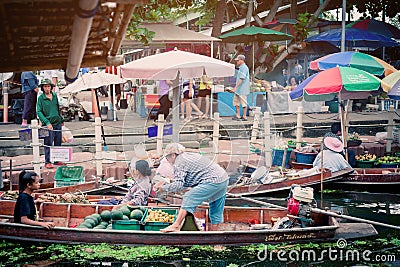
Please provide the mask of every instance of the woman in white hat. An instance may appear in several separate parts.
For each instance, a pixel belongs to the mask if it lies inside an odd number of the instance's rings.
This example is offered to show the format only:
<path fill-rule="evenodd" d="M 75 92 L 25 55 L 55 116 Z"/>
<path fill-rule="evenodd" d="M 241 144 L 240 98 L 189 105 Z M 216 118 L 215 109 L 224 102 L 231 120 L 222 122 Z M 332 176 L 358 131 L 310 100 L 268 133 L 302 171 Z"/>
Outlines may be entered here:
<path fill-rule="evenodd" d="M 350 165 L 345 159 L 342 154 L 344 146 L 340 139 L 333 135 L 326 135 L 323 140 L 323 146 L 324 144 L 323 153 L 323 168 L 329 169 L 332 173 L 347 168 L 353 169 Z M 313 163 L 313 167 L 320 167 L 321 163 L 322 155 L 321 156 L 322 150 L 315 159 Z"/>
<path fill-rule="evenodd" d="M 185 148 L 181 145 L 177 143 L 173 143 L 166 146 L 164 153 L 165 157 L 170 163 L 174 165 L 174 182 L 168 184 L 162 185 L 162 181 L 154 186 L 157 192 L 162 192 L 164 191 L 169 193 L 178 192 L 187 189 L 191 189 L 184 194 L 180 210 L 174 223 L 168 227 L 160 230 L 163 232 L 172 232 L 179 231 L 185 218 L 188 213 L 193 213 L 197 207 L 204 201 L 209 201 L 209 205 L 210 209 L 209 214 L 210 220 L 212 225 L 210 229 L 215 231 L 215 225 L 223 222 L 223 213 L 229 177 L 225 170 L 217 164 L 213 162 L 206 157 L 196 153 L 185 152 Z"/>

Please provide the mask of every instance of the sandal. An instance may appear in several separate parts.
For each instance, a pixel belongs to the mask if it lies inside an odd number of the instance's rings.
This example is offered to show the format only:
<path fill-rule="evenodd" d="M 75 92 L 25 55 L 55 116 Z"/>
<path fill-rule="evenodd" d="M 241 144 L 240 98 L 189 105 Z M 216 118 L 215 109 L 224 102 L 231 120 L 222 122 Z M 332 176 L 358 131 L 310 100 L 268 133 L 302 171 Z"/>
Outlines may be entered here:
<path fill-rule="evenodd" d="M 201 119 L 208 119 L 209 118 L 206 114 L 202 114 L 201 117 Z"/>

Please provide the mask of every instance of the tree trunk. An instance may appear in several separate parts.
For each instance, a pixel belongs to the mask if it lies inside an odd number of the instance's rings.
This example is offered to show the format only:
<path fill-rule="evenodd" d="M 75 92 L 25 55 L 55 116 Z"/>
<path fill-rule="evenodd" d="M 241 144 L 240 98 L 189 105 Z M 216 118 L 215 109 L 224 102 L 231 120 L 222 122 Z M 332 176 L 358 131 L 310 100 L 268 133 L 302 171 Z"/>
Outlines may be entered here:
<path fill-rule="evenodd" d="M 253 1 L 255 0 L 249 0 L 248 10 L 247 11 L 245 23 L 245 27 L 249 27 L 251 24 L 251 20 L 253 12 L 253 5 L 254 7 L 253 3 L 254 3 Z"/>
<path fill-rule="evenodd" d="M 297 0 L 291 0 L 291 11 L 290 13 L 291 19 L 296 19 L 297 17 Z"/>
<path fill-rule="evenodd" d="M 221 35 L 222 27 L 224 20 L 225 15 L 227 7 L 226 0 L 218 0 L 217 3 L 215 15 L 213 22 L 213 26 L 211 35 L 212 37 L 216 37 Z"/>
<path fill-rule="evenodd" d="M 278 9 L 281 5 L 282 4 L 282 0 L 275 0 L 267 16 L 265 17 L 264 22 L 264 23 L 271 22 L 274 18 L 276 14 Z"/>

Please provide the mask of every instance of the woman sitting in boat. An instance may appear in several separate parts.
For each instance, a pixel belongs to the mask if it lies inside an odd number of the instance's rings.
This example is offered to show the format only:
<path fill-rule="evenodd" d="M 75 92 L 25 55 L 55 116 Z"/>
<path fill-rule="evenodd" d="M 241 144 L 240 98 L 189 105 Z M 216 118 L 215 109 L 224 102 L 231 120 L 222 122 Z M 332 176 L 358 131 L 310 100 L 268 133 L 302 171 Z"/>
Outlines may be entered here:
<path fill-rule="evenodd" d="M 43 228 L 51 229 L 55 226 L 53 222 L 49 222 L 39 221 L 34 200 L 32 193 L 40 188 L 40 184 L 38 175 L 34 172 L 26 172 L 24 169 L 19 176 L 19 194 L 14 210 L 14 222 L 19 223 L 31 225 L 45 227 Z"/>
<path fill-rule="evenodd" d="M 321 168 L 321 159 L 323 162 L 322 167 L 328 169 L 332 172 L 339 171 L 348 168 L 353 169 L 350 165 L 341 154 L 344 148 L 343 144 L 337 136 L 333 134 L 326 134 L 323 140 L 323 150 L 318 154 L 313 163 L 313 167 Z"/>
<path fill-rule="evenodd" d="M 148 202 L 148 198 L 151 192 L 152 186 L 150 180 L 151 170 L 147 161 L 145 160 L 139 160 L 135 162 L 131 162 L 129 169 L 130 172 L 133 177 L 132 185 L 129 189 L 128 193 L 122 198 L 122 202 L 118 205 L 112 209 L 117 209 L 121 206 L 125 205 L 140 206 L 146 206 Z"/>
<path fill-rule="evenodd" d="M 191 153 L 185 152 L 185 147 L 177 143 L 173 143 L 166 146 L 164 153 L 165 157 L 170 163 L 174 165 L 174 180 L 172 183 L 163 185 L 161 181 L 155 185 L 155 189 L 159 192 L 165 192 L 169 193 L 177 192 L 189 189 L 183 196 L 182 204 L 177 217 L 174 223 L 168 227 L 160 230 L 162 232 L 171 232 L 180 231 L 182 223 L 188 213 L 193 213 L 198 205 L 205 201 L 210 201 L 209 205 L 210 209 L 209 214 L 211 225 L 210 230 L 216 230 L 216 225 L 223 222 L 223 214 L 228 183 L 229 178 L 224 169 L 204 156 L 197 153 Z"/>

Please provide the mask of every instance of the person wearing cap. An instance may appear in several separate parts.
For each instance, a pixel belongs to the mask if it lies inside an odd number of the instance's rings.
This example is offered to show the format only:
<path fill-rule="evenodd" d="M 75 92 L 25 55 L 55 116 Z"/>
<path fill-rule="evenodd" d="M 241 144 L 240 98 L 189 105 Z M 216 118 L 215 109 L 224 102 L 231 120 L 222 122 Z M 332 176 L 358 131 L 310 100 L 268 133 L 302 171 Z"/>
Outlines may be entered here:
<path fill-rule="evenodd" d="M 348 168 L 352 169 L 351 165 L 346 161 L 342 154 L 344 148 L 343 144 L 340 139 L 333 134 L 326 134 L 323 140 L 323 150 L 318 154 L 313 163 L 313 167 L 321 168 L 321 160 L 323 161 L 322 168 L 328 169 L 332 172 L 339 171 Z"/>
<path fill-rule="evenodd" d="M 60 115 L 58 98 L 56 93 L 52 91 L 54 84 L 48 79 L 44 79 L 41 83 L 41 90 L 44 92 L 38 97 L 36 109 L 37 109 L 37 114 L 42 125 L 47 127 L 49 135 L 44 138 L 45 164 L 45 168 L 52 169 L 53 165 L 50 160 L 50 147 L 54 145 L 55 146 L 61 146 L 62 140 L 62 127 L 64 124 L 64 118 Z M 65 165 L 65 163 L 59 162 L 55 162 L 54 165 Z"/>
<path fill-rule="evenodd" d="M 236 84 L 230 91 L 234 93 L 233 104 L 236 108 L 236 116 L 231 119 L 238 120 L 247 121 L 247 112 L 246 114 L 247 108 L 247 96 L 250 92 L 250 80 L 249 69 L 245 62 L 245 55 L 239 54 L 235 59 L 238 67 L 239 67 L 236 77 Z M 240 106 L 242 106 L 243 112 L 243 116 L 240 116 Z"/>
<path fill-rule="evenodd" d="M 146 206 L 148 203 L 148 198 L 150 195 L 152 189 L 151 180 L 150 182 L 151 170 L 149 164 L 146 160 L 137 160 L 136 162 L 132 162 L 129 166 L 129 171 L 132 176 L 133 180 L 132 184 L 127 193 L 122 199 L 122 203 L 112 208 L 115 210 L 124 205 L 139 206 Z"/>
<path fill-rule="evenodd" d="M 229 177 L 225 170 L 217 164 L 213 162 L 206 157 L 196 153 L 185 152 L 185 148 L 181 145 L 177 143 L 171 143 L 166 146 L 164 153 L 165 157 L 170 163 L 174 165 L 174 182 L 163 185 L 161 181 L 155 185 L 155 191 L 160 192 L 172 193 L 187 190 L 184 194 L 180 210 L 174 223 L 166 228 L 159 230 L 162 232 L 171 232 L 180 231 L 183 221 L 188 213 L 193 214 L 198 205 L 205 201 L 209 201 L 209 217 L 212 225 L 209 229 L 216 230 L 217 224 L 223 223 L 223 214 Z"/>
<path fill-rule="evenodd" d="M 32 193 L 40 188 L 40 184 L 38 175 L 34 172 L 26 172 L 24 169 L 19 175 L 19 195 L 14 208 L 14 222 L 17 223 L 39 226 L 43 227 L 47 229 L 51 229 L 55 226 L 53 222 L 49 222 L 39 221 L 38 216 L 35 205 L 34 198 L 32 197 Z"/>
<path fill-rule="evenodd" d="M 24 98 L 24 102 L 21 127 L 26 128 L 32 119 L 36 119 L 36 112 L 37 94 L 39 90 L 38 86 L 39 82 L 35 74 L 31 70 L 26 72 L 22 72 L 21 75 L 22 94 Z"/>

